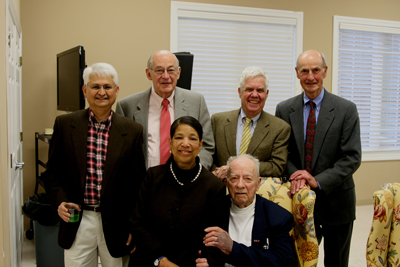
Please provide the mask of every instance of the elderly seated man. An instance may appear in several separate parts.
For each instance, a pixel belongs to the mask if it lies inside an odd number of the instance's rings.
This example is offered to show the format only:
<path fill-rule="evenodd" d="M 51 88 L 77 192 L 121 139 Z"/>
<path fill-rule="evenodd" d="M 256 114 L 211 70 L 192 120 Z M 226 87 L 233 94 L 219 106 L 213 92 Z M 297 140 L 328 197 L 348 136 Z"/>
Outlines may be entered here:
<path fill-rule="evenodd" d="M 225 266 L 291 266 L 296 266 L 295 254 L 293 241 L 289 234 L 293 224 L 293 217 L 291 213 L 278 205 L 256 194 L 261 182 L 259 175 L 259 160 L 248 154 L 244 154 L 239 156 L 230 157 L 227 163 L 227 179 L 226 184 L 229 191 L 229 195 L 226 200 L 225 220 L 223 228 L 229 231 L 225 231 L 219 227 L 209 227 L 205 230 L 206 234 L 204 240 L 205 246 L 210 246 L 219 248 L 225 256 Z M 196 267 L 209 266 L 205 258 L 200 258 L 196 260 Z"/>

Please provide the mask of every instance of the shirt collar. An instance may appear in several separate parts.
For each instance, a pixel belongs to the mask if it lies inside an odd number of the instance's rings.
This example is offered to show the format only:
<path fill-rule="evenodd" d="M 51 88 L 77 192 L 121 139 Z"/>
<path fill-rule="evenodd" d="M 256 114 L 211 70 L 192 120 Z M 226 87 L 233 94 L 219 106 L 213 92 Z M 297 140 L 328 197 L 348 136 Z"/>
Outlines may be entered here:
<path fill-rule="evenodd" d="M 240 115 L 239 113 L 239 118 L 241 123 L 244 123 L 244 118 L 247 117 L 247 116 L 243 109 L 241 107 Z M 257 122 L 260 117 L 261 113 L 261 111 L 259 114 L 252 118 L 251 117 L 253 124 Z"/>
<path fill-rule="evenodd" d="M 240 208 L 234 203 L 232 199 L 231 200 L 231 211 L 234 213 L 244 214 L 252 212 L 254 212 L 256 203 L 256 196 L 254 196 L 254 199 L 252 203 L 248 206 L 244 208 Z"/>
<path fill-rule="evenodd" d="M 89 113 L 89 122 L 91 125 L 100 124 L 104 124 L 105 127 L 108 131 L 111 125 L 111 122 L 113 114 L 114 113 L 113 110 L 111 110 L 110 115 L 107 119 L 99 122 L 95 116 L 90 107 L 88 111 Z"/>
<path fill-rule="evenodd" d="M 316 98 L 312 100 L 316 106 L 316 107 L 320 107 L 321 105 L 322 99 L 323 101 L 324 93 L 325 89 L 323 88 L 321 92 Z M 311 101 L 308 96 L 304 93 L 303 96 L 304 106 L 310 101 Z"/>
<path fill-rule="evenodd" d="M 150 97 L 153 98 L 154 102 L 157 106 L 157 107 L 162 108 L 162 101 L 165 99 L 161 97 L 155 92 L 154 86 L 152 84 L 151 95 Z M 169 100 L 169 104 L 173 109 L 174 107 L 174 103 L 173 99 L 174 99 L 175 90 L 174 89 L 172 93 L 167 99 Z"/>

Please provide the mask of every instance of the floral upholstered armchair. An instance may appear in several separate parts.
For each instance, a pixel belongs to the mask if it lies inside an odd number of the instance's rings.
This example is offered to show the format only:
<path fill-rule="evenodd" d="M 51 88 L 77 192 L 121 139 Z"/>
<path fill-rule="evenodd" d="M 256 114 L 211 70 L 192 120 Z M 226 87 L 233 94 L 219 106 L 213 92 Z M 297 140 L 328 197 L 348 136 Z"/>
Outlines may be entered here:
<path fill-rule="evenodd" d="M 367 243 L 366 253 L 367 267 L 374 266 L 400 266 L 400 183 L 386 183 L 381 188 L 381 189 L 373 193 L 374 207 L 374 215 L 371 229 Z"/>
<path fill-rule="evenodd" d="M 284 182 L 279 178 L 266 178 L 257 192 L 257 194 L 278 204 L 286 209 L 294 215 L 295 227 L 290 231 L 290 235 L 293 237 L 298 257 L 299 266 L 304 267 L 317 267 L 319 250 L 318 249 L 318 242 L 316 236 L 314 221 L 314 208 L 316 196 L 314 191 L 304 188 L 294 195 L 291 194 L 290 190 L 291 182 Z"/>

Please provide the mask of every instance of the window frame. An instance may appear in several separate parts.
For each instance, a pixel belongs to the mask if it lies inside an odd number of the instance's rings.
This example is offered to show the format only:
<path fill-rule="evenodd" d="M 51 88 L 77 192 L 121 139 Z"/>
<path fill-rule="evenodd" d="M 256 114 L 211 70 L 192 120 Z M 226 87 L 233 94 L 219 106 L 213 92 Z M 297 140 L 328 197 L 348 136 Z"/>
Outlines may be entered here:
<path fill-rule="evenodd" d="M 338 95 L 338 82 L 339 40 L 339 32 L 341 29 L 350 30 L 370 32 L 383 33 L 396 34 L 400 34 L 400 22 L 395 21 L 391 21 L 372 19 L 350 17 L 340 16 L 334 16 L 333 27 L 333 40 L 332 63 L 332 93 Z M 400 160 L 400 150 L 386 151 L 380 151 L 377 150 L 373 151 L 362 151 L 362 161 L 379 161 L 396 160 Z"/>
<path fill-rule="evenodd" d="M 242 7 L 236 6 L 198 3 L 194 3 L 171 1 L 170 34 L 170 50 L 173 52 L 178 52 L 178 22 L 179 18 L 194 18 L 218 20 L 247 21 L 291 25 L 295 25 L 296 27 L 295 31 L 296 37 L 294 49 L 295 49 L 295 61 L 302 52 L 303 46 L 303 12 L 276 10 L 261 8 Z M 298 79 L 294 79 L 293 97 L 303 92 Z M 293 62 L 293 74 L 295 71 L 295 62 Z M 265 106 L 266 108 L 268 104 L 268 99 Z M 236 88 L 232 88 L 233 92 Z"/>

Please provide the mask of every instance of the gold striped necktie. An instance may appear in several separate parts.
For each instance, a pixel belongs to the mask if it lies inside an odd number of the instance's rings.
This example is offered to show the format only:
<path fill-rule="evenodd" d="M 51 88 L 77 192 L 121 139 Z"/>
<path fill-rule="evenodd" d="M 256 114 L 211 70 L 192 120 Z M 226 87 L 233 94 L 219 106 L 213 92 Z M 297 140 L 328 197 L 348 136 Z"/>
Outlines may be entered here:
<path fill-rule="evenodd" d="M 253 120 L 245 116 L 245 120 L 246 120 L 243 132 L 240 148 L 239 155 L 245 154 L 246 152 L 251 139 L 250 124 L 252 121 Z"/>

